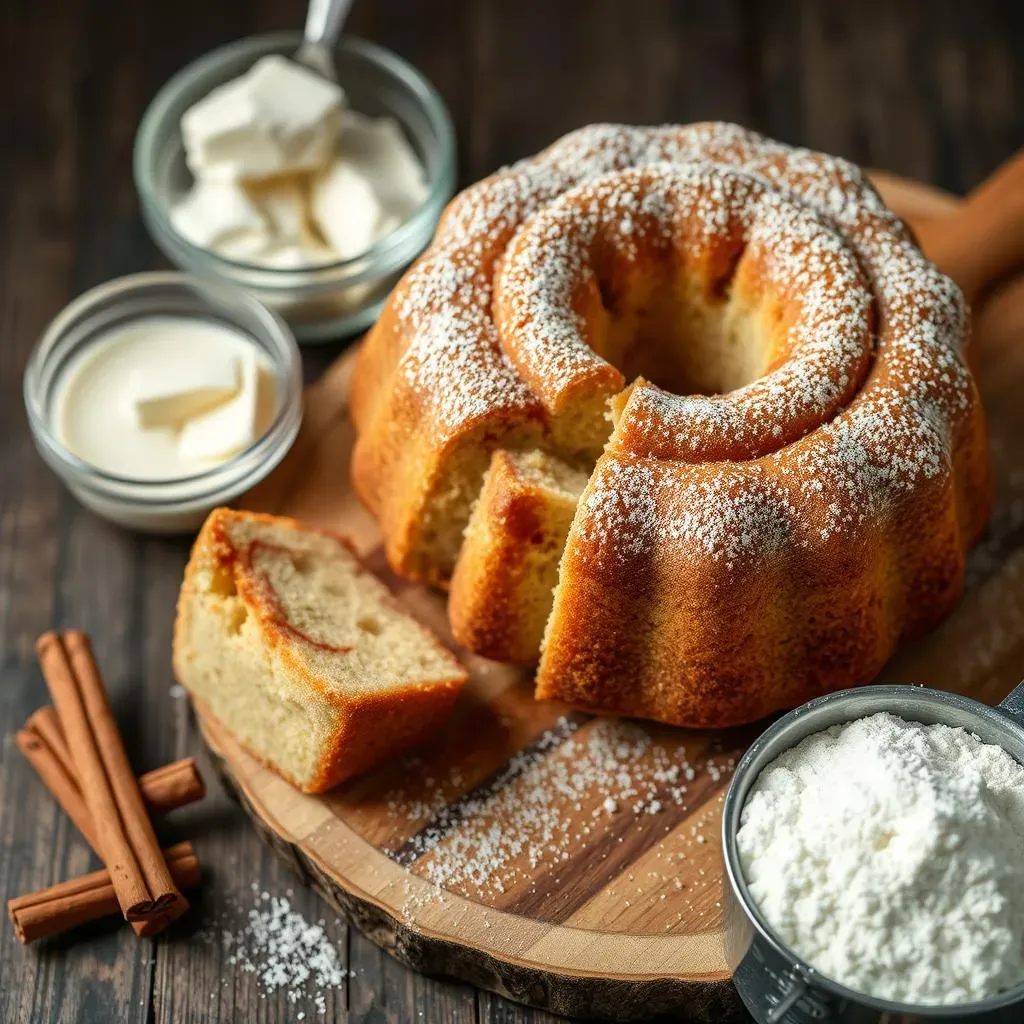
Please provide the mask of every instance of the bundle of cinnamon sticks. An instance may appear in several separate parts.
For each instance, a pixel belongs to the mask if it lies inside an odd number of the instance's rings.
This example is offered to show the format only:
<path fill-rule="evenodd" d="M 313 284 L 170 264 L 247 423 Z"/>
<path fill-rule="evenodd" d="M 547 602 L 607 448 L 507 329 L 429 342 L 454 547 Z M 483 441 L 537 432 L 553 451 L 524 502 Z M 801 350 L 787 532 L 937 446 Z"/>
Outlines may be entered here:
<path fill-rule="evenodd" d="M 180 760 L 135 779 L 87 636 L 79 631 L 48 632 L 37 640 L 36 650 L 54 705 L 36 711 L 16 737 L 20 749 L 106 867 L 100 871 L 10 900 L 7 909 L 19 941 L 30 942 L 120 911 L 138 935 L 150 936 L 160 931 L 189 907 L 180 889 L 197 886 L 200 874 L 198 860 L 189 841 L 160 850 L 149 816 L 200 800 L 206 791 L 193 759 Z"/>

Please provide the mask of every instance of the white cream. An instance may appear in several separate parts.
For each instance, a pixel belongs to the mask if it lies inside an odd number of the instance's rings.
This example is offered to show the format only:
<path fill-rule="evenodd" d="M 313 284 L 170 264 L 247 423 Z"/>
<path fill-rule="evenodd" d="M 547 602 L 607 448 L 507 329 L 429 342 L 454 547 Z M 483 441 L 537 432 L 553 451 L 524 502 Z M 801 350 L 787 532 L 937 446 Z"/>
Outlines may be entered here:
<path fill-rule="evenodd" d="M 275 380 L 270 362 L 252 340 L 225 325 L 196 318 L 170 316 L 145 318 L 112 329 L 107 336 L 90 346 L 65 369 L 53 395 L 53 429 L 59 441 L 73 454 L 101 471 L 140 481 L 167 480 L 200 472 L 222 462 L 259 439 L 269 426 L 276 405 Z M 210 394 L 210 381 L 221 378 L 225 363 L 239 367 L 236 389 L 220 391 L 222 400 L 215 405 Z M 161 395 L 165 403 L 158 419 L 167 425 L 145 427 L 139 412 Z M 196 425 L 233 406 L 236 412 L 197 432 Z M 204 365 L 219 367 L 216 373 L 207 374 L 198 369 Z M 206 401 L 197 401 L 197 394 L 205 392 Z M 193 438 L 188 445 L 183 443 L 187 434 Z"/>
<path fill-rule="evenodd" d="M 270 268 L 300 270 L 361 256 L 404 221 L 424 202 L 428 192 L 424 170 L 396 121 L 390 118 L 376 119 L 345 109 L 342 89 L 280 55 L 262 58 L 245 75 L 216 89 L 184 114 L 181 126 L 187 161 L 196 181 L 170 213 L 176 231 L 197 246 L 233 260 Z"/>

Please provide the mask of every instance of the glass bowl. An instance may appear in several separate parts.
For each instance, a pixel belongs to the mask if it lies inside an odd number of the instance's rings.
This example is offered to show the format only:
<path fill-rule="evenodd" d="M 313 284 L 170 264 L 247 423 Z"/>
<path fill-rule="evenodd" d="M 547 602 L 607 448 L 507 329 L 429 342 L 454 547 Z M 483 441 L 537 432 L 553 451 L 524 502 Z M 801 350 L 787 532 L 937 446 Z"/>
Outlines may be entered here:
<path fill-rule="evenodd" d="M 24 377 L 23 390 L 30 428 L 39 454 L 86 507 L 121 526 L 149 533 L 180 533 L 196 529 L 213 507 L 229 503 L 264 478 L 281 460 L 294 442 L 302 419 L 302 370 L 298 346 L 286 323 L 251 296 L 233 285 L 169 271 L 130 275 L 99 286 L 74 299 L 52 322 L 31 352 Z M 88 350 L 125 323 L 156 316 L 191 316 L 219 323 L 243 333 L 260 348 L 272 367 L 276 381 L 276 406 L 269 428 L 253 445 L 223 463 L 196 473 L 171 479 L 141 480 L 105 472 L 75 456 L 61 441 L 55 429 L 56 402 L 65 374 Z"/>
<path fill-rule="evenodd" d="M 188 189 L 193 179 L 186 165 L 180 129 L 181 114 L 217 86 L 244 73 L 259 58 L 270 53 L 293 54 L 301 42 L 300 32 L 285 32 L 246 38 L 217 49 L 186 66 L 169 80 L 146 109 L 135 140 L 133 170 L 144 221 L 156 244 L 175 265 L 189 271 L 238 284 L 285 318 L 301 341 L 326 341 L 361 331 L 375 320 L 386 297 L 406 267 L 427 245 L 455 185 L 455 139 L 451 119 L 440 95 L 418 71 L 391 51 L 357 38 L 343 36 L 335 52 L 337 76 L 352 109 L 374 117 L 391 116 L 398 122 L 424 167 L 429 188 L 426 200 L 407 220 L 360 257 L 302 269 L 268 268 L 231 260 L 193 245 L 174 230 L 169 217 L 170 208 Z"/>

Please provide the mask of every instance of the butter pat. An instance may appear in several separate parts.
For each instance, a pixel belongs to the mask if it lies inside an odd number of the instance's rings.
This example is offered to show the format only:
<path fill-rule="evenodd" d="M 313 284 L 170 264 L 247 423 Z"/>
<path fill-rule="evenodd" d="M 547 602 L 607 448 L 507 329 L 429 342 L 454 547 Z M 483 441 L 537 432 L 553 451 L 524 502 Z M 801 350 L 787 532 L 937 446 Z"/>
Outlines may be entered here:
<path fill-rule="evenodd" d="M 262 265 L 265 253 L 273 246 L 273 237 L 267 231 L 233 236 L 210 247 L 211 251 L 224 258 L 235 261 L 255 265 Z"/>
<path fill-rule="evenodd" d="M 310 234 L 307 215 L 308 205 L 308 186 L 302 178 L 292 176 L 274 178 L 266 181 L 245 183 L 245 193 L 268 223 L 269 232 L 275 245 L 297 243 Z"/>
<path fill-rule="evenodd" d="M 270 247 L 261 253 L 260 260 L 261 265 L 270 268 L 286 270 L 302 270 L 324 265 L 336 261 L 337 257 L 332 250 L 310 239 L 303 239 L 296 243 Z"/>
<path fill-rule="evenodd" d="M 177 230 L 191 242 L 228 259 L 260 266 L 282 269 L 301 269 L 333 262 L 338 258 L 323 242 L 311 226 L 309 211 L 309 182 L 300 177 L 279 177 L 259 182 L 198 182 L 171 213 L 172 222 Z"/>
<path fill-rule="evenodd" d="M 421 205 L 428 193 L 423 169 L 397 123 L 390 118 L 374 119 L 348 110 L 340 143 L 341 154 L 331 167 L 315 176 L 311 192 L 312 220 L 329 245 L 343 259 L 356 259 L 392 231 Z"/>
<path fill-rule="evenodd" d="M 313 217 L 323 237 L 341 259 L 353 259 L 365 253 L 380 236 L 379 230 L 383 217 L 383 211 L 371 183 L 358 167 L 346 159 L 340 159 L 314 181 L 311 202 Z"/>
<path fill-rule="evenodd" d="M 273 389 L 270 375 L 261 370 L 260 359 L 251 345 L 241 362 L 241 385 L 234 397 L 206 414 L 190 419 L 183 427 L 178 444 L 179 454 L 184 462 L 217 462 L 222 461 L 250 447 L 264 431 L 273 413 Z"/>
<path fill-rule="evenodd" d="M 240 361 L 238 355 L 214 349 L 197 360 L 172 364 L 168 371 L 149 373 L 138 367 L 129 374 L 129 390 L 138 426 L 143 429 L 162 429 L 179 430 L 189 420 L 205 414 L 229 401 L 239 390 L 241 383 Z"/>
<path fill-rule="evenodd" d="M 269 269 L 298 272 L 337 261 L 358 259 L 404 221 L 423 203 L 429 192 L 423 168 L 397 122 L 390 118 L 376 119 L 345 109 L 343 90 L 308 69 L 279 55 L 261 58 L 244 75 L 217 88 L 183 115 L 181 125 L 187 160 L 197 182 L 171 212 L 173 227 L 190 242 L 226 259 Z"/>
<path fill-rule="evenodd" d="M 391 216 L 403 221 L 422 204 L 427 197 L 428 189 L 423 168 L 397 122 L 391 118 L 371 118 L 350 110 L 346 116 L 341 143 L 341 151 L 344 158 L 372 183 L 380 205 Z"/>
<path fill-rule="evenodd" d="M 252 252 L 258 250 L 265 242 L 268 226 L 265 218 L 243 190 L 234 183 L 197 181 L 183 199 L 171 209 L 170 218 L 175 230 L 190 242 L 198 247 L 215 251 L 226 248 Z"/>
<path fill-rule="evenodd" d="M 338 85 L 281 56 L 271 55 L 258 60 L 246 74 L 217 88 L 183 114 L 181 125 L 188 163 L 196 177 L 206 180 L 233 180 L 260 178 L 312 169 L 327 163 L 334 154 L 340 130 L 344 93 Z"/>

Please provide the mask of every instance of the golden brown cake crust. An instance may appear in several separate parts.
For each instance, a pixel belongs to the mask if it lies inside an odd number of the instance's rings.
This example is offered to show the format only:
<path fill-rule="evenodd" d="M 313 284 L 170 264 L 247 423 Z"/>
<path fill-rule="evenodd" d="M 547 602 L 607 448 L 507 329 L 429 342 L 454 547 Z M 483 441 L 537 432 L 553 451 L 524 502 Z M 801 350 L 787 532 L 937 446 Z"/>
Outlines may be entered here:
<path fill-rule="evenodd" d="M 731 124 L 650 127 L 592 125 L 467 190 L 451 202 L 432 245 L 395 290 L 361 351 L 353 383 L 355 487 L 381 523 L 389 562 L 406 577 L 446 586 L 493 452 L 537 448 L 585 466 L 591 475 L 568 536 L 538 675 L 537 696 L 684 725 L 720 726 L 749 721 L 830 690 L 871 681 L 900 640 L 931 628 L 952 609 L 963 589 L 965 554 L 985 527 L 992 499 L 984 414 L 967 361 L 968 315 L 958 288 L 923 257 L 903 223 L 887 209 L 858 168 L 842 160 L 776 143 Z M 476 649 L 493 645 L 493 613 L 480 590 L 478 619 L 460 621 L 459 637 Z M 684 319 L 686 344 L 664 341 Z"/>
<path fill-rule="evenodd" d="M 188 664 L 190 627 L 199 575 L 215 567 L 227 574 L 249 613 L 258 624 L 266 658 L 280 661 L 296 699 L 315 708 L 318 716 L 335 722 L 333 733 L 309 778 L 298 779 L 233 729 L 231 720 L 221 722 L 254 756 L 306 792 L 322 792 L 380 762 L 420 745 L 446 721 L 467 678 L 464 668 L 426 627 L 415 623 L 425 649 L 432 649 L 449 669 L 449 676 L 432 679 L 429 685 L 414 683 L 377 690 L 345 691 L 328 682 L 304 654 L 303 647 L 324 648 L 331 654 L 345 655 L 346 647 L 333 647 L 307 634 L 290 622 L 267 581 L 254 568 L 253 547 L 267 542 L 240 543 L 232 535 L 232 525 L 240 522 L 260 524 L 280 530 L 324 537 L 357 560 L 356 552 L 349 540 L 338 533 L 309 527 L 287 517 L 217 508 L 211 513 L 196 540 L 180 593 L 174 632 L 174 663 L 176 676 L 185 688 L 192 690 L 192 673 Z M 413 621 L 389 594 L 382 599 Z M 359 570 L 370 579 L 369 570 Z"/>

